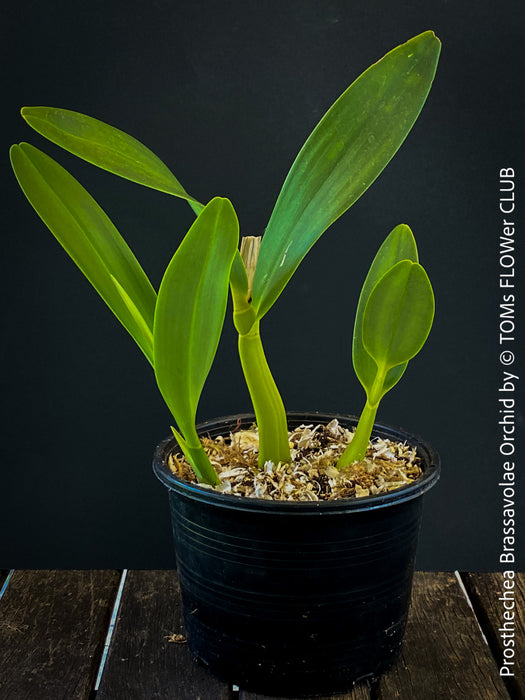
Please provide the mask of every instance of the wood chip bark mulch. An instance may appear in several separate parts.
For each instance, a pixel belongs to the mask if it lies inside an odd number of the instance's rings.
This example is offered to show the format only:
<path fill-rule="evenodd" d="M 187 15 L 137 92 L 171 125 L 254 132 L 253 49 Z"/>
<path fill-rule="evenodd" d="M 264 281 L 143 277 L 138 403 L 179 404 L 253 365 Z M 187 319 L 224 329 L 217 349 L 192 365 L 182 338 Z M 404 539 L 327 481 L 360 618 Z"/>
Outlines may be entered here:
<path fill-rule="evenodd" d="M 411 483 L 421 475 L 420 460 L 414 447 L 379 437 L 370 442 L 366 458 L 343 469 L 336 468 L 337 459 L 353 437 L 353 432 L 341 426 L 336 419 L 325 425 L 302 425 L 289 433 L 292 461 L 288 464 L 266 462 L 263 469 L 258 469 L 258 435 L 256 426 L 213 439 L 202 438 L 203 445 L 221 481 L 220 485 L 212 488 L 221 493 L 252 498 L 299 501 L 312 501 L 371 496 L 388 492 Z M 174 452 L 169 457 L 169 467 L 175 474 L 186 481 L 195 482 L 195 475 L 183 456 Z"/>

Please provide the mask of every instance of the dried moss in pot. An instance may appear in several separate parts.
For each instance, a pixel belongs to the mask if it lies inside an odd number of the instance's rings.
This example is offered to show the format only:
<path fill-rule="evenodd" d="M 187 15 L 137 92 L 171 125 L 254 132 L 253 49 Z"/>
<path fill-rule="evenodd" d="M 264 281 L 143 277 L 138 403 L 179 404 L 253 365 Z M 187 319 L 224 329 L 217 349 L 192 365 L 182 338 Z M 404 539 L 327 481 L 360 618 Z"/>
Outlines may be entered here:
<path fill-rule="evenodd" d="M 421 475 L 420 459 L 416 453 L 416 449 L 406 444 L 379 437 L 369 442 L 365 458 L 339 470 L 335 466 L 340 456 L 351 441 L 355 432 L 341 426 L 336 418 L 325 425 L 303 424 L 288 433 L 292 462 L 286 464 L 267 461 L 261 470 L 258 466 L 259 438 L 256 424 L 247 430 L 237 430 L 228 435 L 202 439 L 204 448 L 220 479 L 220 484 L 212 488 L 218 492 L 235 496 L 273 500 L 302 501 L 314 501 L 379 495 L 410 484 Z M 176 476 L 190 482 L 196 481 L 194 473 L 184 456 L 174 452 L 169 455 L 168 465 Z"/>

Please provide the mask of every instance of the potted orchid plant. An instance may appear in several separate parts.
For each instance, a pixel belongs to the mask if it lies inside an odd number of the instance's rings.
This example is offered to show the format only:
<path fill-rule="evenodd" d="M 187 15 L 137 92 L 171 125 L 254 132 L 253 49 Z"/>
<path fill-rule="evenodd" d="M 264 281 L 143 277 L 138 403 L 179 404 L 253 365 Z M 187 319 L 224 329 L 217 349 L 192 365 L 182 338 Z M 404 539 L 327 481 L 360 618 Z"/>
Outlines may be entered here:
<path fill-rule="evenodd" d="M 434 314 L 434 297 L 428 275 L 420 263 L 414 236 L 406 224 L 396 226 L 382 244 L 365 279 L 356 312 L 352 351 L 354 368 L 367 396 L 360 418 L 289 413 L 285 409 L 263 349 L 260 325 L 315 242 L 368 188 L 398 150 L 421 111 L 433 81 L 441 42 L 429 30 L 392 50 L 358 77 L 328 110 L 302 148 L 289 172 L 262 237 L 239 237 L 239 222 L 231 201 L 219 196 L 205 204 L 188 194 L 166 165 L 138 140 L 96 119 L 65 109 L 25 106 L 21 116 L 41 135 L 79 157 L 124 178 L 187 201 L 197 217 L 170 260 L 157 292 L 112 221 L 77 180 L 49 156 L 25 142 L 11 148 L 11 162 L 19 184 L 37 213 L 123 325 L 152 366 L 161 393 L 174 418 L 173 435 L 158 445 L 153 464 L 158 477 L 168 486 L 189 643 L 196 657 L 221 677 L 260 692 L 328 693 L 349 688 L 357 679 L 381 673 L 392 663 L 401 643 L 408 606 L 422 495 L 438 479 L 439 459 L 431 447 L 411 435 L 375 423 L 380 399 L 397 383 L 428 337 Z M 241 366 L 253 404 L 253 415 L 232 416 L 196 426 L 197 407 L 218 346 L 231 293 Z M 377 464 L 388 458 L 390 464 L 377 473 Z"/>

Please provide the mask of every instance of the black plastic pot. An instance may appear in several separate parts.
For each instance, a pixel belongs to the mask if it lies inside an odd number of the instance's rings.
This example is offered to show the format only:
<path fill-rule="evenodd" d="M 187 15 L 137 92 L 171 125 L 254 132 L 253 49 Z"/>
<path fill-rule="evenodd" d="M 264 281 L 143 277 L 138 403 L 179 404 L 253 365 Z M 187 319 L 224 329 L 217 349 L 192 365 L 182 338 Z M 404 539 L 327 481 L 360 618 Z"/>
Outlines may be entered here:
<path fill-rule="evenodd" d="M 408 611 L 423 495 L 439 478 L 439 457 L 427 443 L 398 429 L 376 424 L 373 434 L 416 445 L 425 473 L 413 484 L 380 496 L 320 502 L 282 502 L 223 495 L 176 478 L 165 464 L 165 456 L 177 447 L 173 439 L 164 440 L 156 449 L 153 471 L 168 488 L 178 568 L 183 600 L 185 626 L 190 648 L 196 658 L 218 676 L 245 689 L 266 694 L 306 696 L 344 692 L 360 679 L 379 676 L 393 663 L 401 645 Z M 244 415 L 220 419 L 199 425 L 199 433 L 213 437 L 253 423 L 254 416 Z M 349 428 L 358 420 L 349 416 L 289 413 L 289 426 L 324 423 L 336 418 Z"/>

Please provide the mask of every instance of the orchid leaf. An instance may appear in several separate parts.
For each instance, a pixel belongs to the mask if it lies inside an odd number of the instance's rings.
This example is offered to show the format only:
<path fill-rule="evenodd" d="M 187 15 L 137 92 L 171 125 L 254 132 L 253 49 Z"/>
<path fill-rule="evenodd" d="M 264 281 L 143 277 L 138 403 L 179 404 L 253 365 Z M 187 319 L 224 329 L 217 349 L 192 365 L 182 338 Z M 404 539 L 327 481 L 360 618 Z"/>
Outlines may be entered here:
<path fill-rule="evenodd" d="M 147 323 L 132 299 L 116 278 L 112 275 L 110 275 L 112 280 L 125 304 L 135 321 L 138 328 L 142 334 L 144 346 L 148 348 L 148 356 L 153 357 L 153 327 Z"/>
<path fill-rule="evenodd" d="M 363 346 L 362 333 L 363 317 L 366 304 L 374 286 L 389 269 L 402 260 L 418 261 L 417 246 L 411 230 L 407 225 L 401 224 L 396 227 L 385 240 L 379 249 L 373 261 L 363 285 L 358 304 L 354 327 L 352 354 L 354 368 L 357 376 L 364 388 L 372 386 L 377 372 L 377 367 L 376 363 Z M 402 363 L 389 371 L 384 383 L 390 389 L 401 377 L 406 368 L 406 363 Z"/>
<path fill-rule="evenodd" d="M 366 404 L 361 414 L 354 436 L 338 460 L 337 467 L 342 468 L 365 457 L 380 400 L 401 377 L 409 360 L 417 354 L 424 344 L 430 331 L 434 315 L 434 295 L 426 272 L 419 263 L 406 259 L 396 263 L 382 275 L 369 294 L 362 315 L 362 346 L 358 351 L 358 363 L 367 354 L 376 367 L 373 373 L 365 363 L 366 369 L 360 377 L 367 394 Z M 396 231 L 405 239 L 398 252 L 406 248 L 414 250 L 407 233 L 397 227 Z M 386 263 L 391 258 L 389 247 L 395 239 L 394 235 L 383 249 Z M 381 269 L 381 261 L 376 258 L 372 267 L 372 276 Z"/>
<path fill-rule="evenodd" d="M 440 50 L 440 42 L 430 30 L 393 50 L 363 73 L 336 101 L 321 120 L 304 145 L 292 166 L 279 195 L 263 238 L 254 282 L 253 303 L 259 318 L 267 312 L 281 293 L 301 261 L 322 233 L 362 195 L 386 166 L 404 141 L 422 108 L 433 81 Z"/>
<path fill-rule="evenodd" d="M 363 346 L 377 364 L 379 377 L 391 368 L 407 362 L 417 354 L 425 343 L 431 328 L 434 315 L 434 297 L 431 285 L 424 268 L 418 263 L 406 259 L 397 263 L 383 275 L 370 294 L 363 315 Z M 371 404 L 376 402 L 376 395 L 380 397 L 387 391 L 383 383 L 381 387 L 367 388 Z"/>
<path fill-rule="evenodd" d="M 42 220 L 138 344 L 150 362 L 153 363 L 152 347 L 147 331 L 152 332 L 156 294 L 149 280 L 127 244 L 103 210 L 85 189 L 61 166 L 48 156 L 29 144 L 23 143 L 11 147 L 11 163 L 18 181 L 25 195 Z M 131 301 L 125 302 L 122 293 Z M 130 302 L 136 311 L 130 311 Z"/>
<path fill-rule="evenodd" d="M 225 316 L 231 267 L 238 246 L 239 226 L 235 212 L 229 200 L 217 197 L 212 200 L 197 218 L 175 253 L 164 274 L 159 291 L 154 323 L 154 353 L 156 378 L 160 390 L 178 425 L 188 451 L 201 449 L 195 429 L 195 417 L 200 396 L 216 352 Z"/>
<path fill-rule="evenodd" d="M 49 140 L 75 155 L 105 170 L 137 183 L 187 200 L 197 214 L 204 207 L 187 193 L 174 175 L 156 155 L 139 141 L 122 131 L 99 120 L 74 111 L 51 107 L 35 106 L 22 108 L 21 113 L 26 122 L 36 131 Z"/>

